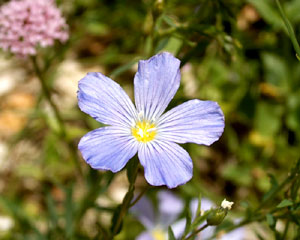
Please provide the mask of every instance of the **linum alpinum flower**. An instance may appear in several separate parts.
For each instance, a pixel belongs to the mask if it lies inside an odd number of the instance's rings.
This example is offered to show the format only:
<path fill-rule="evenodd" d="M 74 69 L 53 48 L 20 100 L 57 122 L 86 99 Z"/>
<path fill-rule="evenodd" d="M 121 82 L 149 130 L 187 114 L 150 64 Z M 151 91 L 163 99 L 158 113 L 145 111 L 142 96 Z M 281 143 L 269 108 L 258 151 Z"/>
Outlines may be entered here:
<path fill-rule="evenodd" d="M 193 163 L 188 153 L 176 143 L 182 144 L 189 142 L 206 145 L 210 145 L 221 137 L 224 127 L 224 116 L 218 104 L 212 101 L 203 101 L 196 99 L 188 101 L 174 108 L 163 114 L 166 108 L 180 86 L 180 61 L 169 53 L 163 52 L 148 59 L 139 61 L 138 70 L 134 78 L 135 106 L 120 85 L 109 78 L 100 73 L 89 73 L 79 81 L 78 102 L 80 109 L 100 122 L 109 126 L 103 127 L 92 131 L 83 136 L 79 143 L 79 149 L 88 164 L 95 169 L 109 170 L 113 172 L 120 171 L 137 152 L 141 164 L 144 168 L 146 180 L 152 185 L 158 186 L 163 185 L 172 188 L 185 183 L 191 179 L 193 172 Z"/>

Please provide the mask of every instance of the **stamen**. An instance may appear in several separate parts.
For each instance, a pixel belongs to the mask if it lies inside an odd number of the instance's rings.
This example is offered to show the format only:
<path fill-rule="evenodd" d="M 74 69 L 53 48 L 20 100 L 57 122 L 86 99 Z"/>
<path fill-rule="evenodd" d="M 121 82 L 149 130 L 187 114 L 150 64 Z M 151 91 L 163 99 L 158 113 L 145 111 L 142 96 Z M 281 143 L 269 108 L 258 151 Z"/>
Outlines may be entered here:
<path fill-rule="evenodd" d="M 153 140 L 156 135 L 156 128 L 154 124 L 149 121 L 141 120 L 143 121 L 138 121 L 132 129 L 132 135 L 139 141 L 145 143 Z"/>
<path fill-rule="evenodd" d="M 157 130 L 156 129 L 156 128 L 151 128 L 146 131 L 150 133 Z"/>

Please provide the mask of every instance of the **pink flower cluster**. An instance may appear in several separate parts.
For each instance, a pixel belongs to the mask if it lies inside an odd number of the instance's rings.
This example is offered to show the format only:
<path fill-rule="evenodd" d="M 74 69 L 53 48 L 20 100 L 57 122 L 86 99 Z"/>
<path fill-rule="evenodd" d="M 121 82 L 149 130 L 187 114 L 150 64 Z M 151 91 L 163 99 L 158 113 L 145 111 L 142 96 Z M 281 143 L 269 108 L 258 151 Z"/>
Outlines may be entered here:
<path fill-rule="evenodd" d="M 35 55 L 37 46 L 44 47 L 53 45 L 55 40 L 58 40 L 64 43 L 68 38 L 68 27 L 60 11 L 55 5 L 54 0 L 12 0 L 0 7 L 0 48 L 6 51 L 10 51 L 15 54 L 20 56 Z"/>

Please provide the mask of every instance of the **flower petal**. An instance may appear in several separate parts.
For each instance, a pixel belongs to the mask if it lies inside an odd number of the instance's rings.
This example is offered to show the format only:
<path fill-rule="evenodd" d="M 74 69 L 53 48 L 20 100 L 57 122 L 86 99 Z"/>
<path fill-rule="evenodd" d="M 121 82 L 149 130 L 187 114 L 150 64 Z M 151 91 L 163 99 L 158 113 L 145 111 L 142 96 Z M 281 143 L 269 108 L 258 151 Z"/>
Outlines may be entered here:
<path fill-rule="evenodd" d="M 197 234 L 197 238 L 195 239 L 201 239 L 205 240 L 203 239 L 209 240 L 207 239 L 212 239 L 212 237 L 215 231 L 216 227 L 214 226 L 209 226 L 209 227 L 204 229 L 204 230 Z M 203 227 L 206 224 L 204 223 L 203 223 L 199 225 L 199 228 Z M 231 240 L 240 240 L 240 238 L 231 238 Z"/>
<path fill-rule="evenodd" d="M 134 80 L 135 96 L 135 102 L 137 109 L 138 113 L 143 113 L 144 117 L 149 120 L 156 119 L 162 114 L 177 91 L 180 84 L 180 73 L 179 69 L 180 65 L 180 61 L 169 53 L 165 52 L 154 56 L 148 60 L 139 61 L 138 71 L 135 76 Z"/>
<path fill-rule="evenodd" d="M 249 233 L 247 233 L 246 228 L 242 227 L 240 227 L 228 233 L 226 233 L 223 235 L 221 235 L 220 240 L 229 240 L 240 239 L 244 239 L 249 236 Z"/>
<path fill-rule="evenodd" d="M 183 235 L 185 229 L 186 223 L 186 219 L 181 219 L 177 221 L 171 225 L 175 238 L 178 239 Z"/>
<path fill-rule="evenodd" d="M 157 127 L 158 131 L 157 138 L 158 139 L 166 141 L 173 141 L 179 143 L 193 142 L 199 144 L 210 145 L 214 142 L 217 141 L 222 134 L 224 129 L 224 116 L 222 111 L 217 103 L 212 101 L 203 101 L 196 99 L 186 102 L 172 109 L 166 113 L 158 120 Z"/>
<path fill-rule="evenodd" d="M 136 110 L 132 102 L 128 96 L 122 88 L 115 82 L 109 78 L 100 73 L 89 73 L 79 81 L 78 104 L 81 110 L 86 113 L 90 115 L 98 121 L 108 125 L 121 126 L 131 126 L 134 120 L 137 116 Z"/>
<path fill-rule="evenodd" d="M 184 205 L 183 201 L 171 192 L 169 191 L 160 191 L 158 194 L 159 204 L 158 204 L 160 216 L 159 214 L 159 221 L 162 225 L 167 226 L 168 226 L 174 222 L 178 216 L 182 211 L 184 207 Z"/>
<path fill-rule="evenodd" d="M 114 172 L 120 171 L 132 157 L 136 154 L 137 150 L 137 144 L 126 128 L 116 127 L 109 126 L 97 129 L 87 133 L 86 135 L 82 137 L 79 143 L 78 147 L 81 152 L 84 159 L 91 167 L 95 169 L 110 170 Z"/>
<path fill-rule="evenodd" d="M 130 210 L 133 214 L 137 216 L 137 217 L 147 230 L 152 230 L 150 229 L 154 228 L 155 223 L 155 219 L 153 206 L 151 201 L 145 196 L 143 196 L 135 205 L 130 208 Z"/>
<path fill-rule="evenodd" d="M 145 178 L 150 184 L 155 186 L 166 185 L 170 188 L 173 188 L 177 186 L 185 183 L 191 179 L 193 170 L 193 164 L 191 159 L 189 155 L 183 148 L 176 144 L 172 142 L 158 141 L 153 141 L 146 144 L 139 144 L 138 156 L 141 163 L 144 167 L 145 171 Z"/>
<path fill-rule="evenodd" d="M 135 240 L 155 240 L 151 233 L 146 231 L 143 232 L 135 238 L 137 239 Z"/>

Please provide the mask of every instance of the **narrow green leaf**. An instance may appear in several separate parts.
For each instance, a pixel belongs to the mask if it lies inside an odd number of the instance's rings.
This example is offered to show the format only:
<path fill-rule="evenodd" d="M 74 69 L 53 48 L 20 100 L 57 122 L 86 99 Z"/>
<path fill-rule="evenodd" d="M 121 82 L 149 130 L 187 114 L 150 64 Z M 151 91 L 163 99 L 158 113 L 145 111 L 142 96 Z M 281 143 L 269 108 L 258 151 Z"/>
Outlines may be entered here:
<path fill-rule="evenodd" d="M 204 212 L 205 213 L 200 216 L 196 217 L 194 221 L 193 222 L 193 227 L 196 226 L 198 226 L 206 220 L 208 215 L 213 211 L 212 209 L 210 210 L 208 210 Z"/>
<path fill-rule="evenodd" d="M 294 205 L 293 204 L 293 202 L 291 200 L 285 199 L 284 200 L 280 202 L 277 206 L 277 208 L 282 208 L 286 207 Z"/>
<path fill-rule="evenodd" d="M 274 228 L 275 226 L 275 220 L 273 216 L 271 215 L 273 214 L 268 213 L 266 216 L 266 220 L 268 224 L 271 228 Z"/>
<path fill-rule="evenodd" d="M 173 19 L 166 15 L 163 15 L 162 18 L 162 20 L 170 26 L 170 27 L 177 28 L 177 24 L 175 23 L 174 19 Z"/>
<path fill-rule="evenodd" d="M 118 206 L 115 210 L 113 214 L 113 216 L 111 222 L 111 227 L 110 229 L 112 233 L 114 230 L 117 235 L 121 230 L 123 225 L 123 220 L 116 230 L 115 231 L 115 226 L 117 222 L 119 217 L 120 217 L 121 211 L 121 205 L 118 205 Z"/>
<path fill-rule="evenodd" d="M 255 231 L 255 233 L 256 237 L 260 240 L 265 240 L 265 239 L 259 232 Z"/>
<path fill-rule="evenodd" d="M 30 229 L 34 231 L 37 236 L 42 239 L 44 237 L 43 236 L 36 226 L 34 224 L 32 220 L 26 213 L 22 207 L 19 202 L 15 201 L 0 195 L 0 206 L 5 209 L 12 215 L 13 215 L 15 220 L 18 221 L 22 228 L 27 230 Z"/>
<path fill-rule="evenodd" d="M 163 50 L 174 54 L 175 55 L 176 55 L 182 46 L 183 42 L 183 40 L 179 38 L 174 36 L 175 37 L 170 37 L 167 44 L 166 45 L 163 49 Z"/>
<path fill-rule="evenodd" d="M 248 0 L 246 1 L 253 5 L 264 19 L 265 20 L 270 24 L 278 28 L 282 26 L 283 25 L 279 14 L 278 14 L 276 10 L 271 3 L 272 3 L 271 0 Z"/>
<path fill-rule="evenodd" d="M 184 232 L 184 236 L 186 236 L 191 230 L 192 220 L 190 211 L 187 211 L 186 218 L 186 224 Z"/>
<path fill-rule="evenodd" d="M 198 55 L 204 52 L 208 45 L 209 45 L 210 41 L 206 40 L 208 39 L 203 39 L 202 41 L 198 42 L 198 44 L 188 52 L 181 58 L 181 66 L 179 67 L 183 67 L 193 56 Z"/>
<path fill-rule="evenodd" d="M 73 210 L 72 191 L 73 193 L 72 187 L 68 187 L 65 191 L 66 196 L 65 205 L 65 215 L 66 227 L 65 231 L 67 238 L 68 238 L 72 237 L 73 233 L 73 212 L 74 208 Z"/>
<path fill-rule="evenodd" d="M 134 183 L 136 176 L 136 174 L 132 183 L 131 181 L 127 194 L 126 192 L 126 194 L 123 200 L 122 204 L 119 205 L 114 212 L 111 224 L 111 232 L 115 235 L 119 233 L 122 230 L 124 217 L 129 207 L 130 203 L 133 198 L 134 194 Z"/>
<path fill-rule="evenodd" d="M 168 228 L 168 239 L 171 240 L 176 240 L 174 233 L 170 225 Z"/>
<path fill-rule="evenodd" d="M 112 72 L 111 71 L 110 77 L 113 78 L 114 78 L 119 75 L 126 71 L 128 71 L 131 67 L 132 69 L 132 66 L 138 62 L 138 59 L 135 59 L 131 61 L 126 64 L 119 67 Z"/>
<path fill-rule="evenodd" d="M 276 190 L 278 186 L 278 183 L 276 179 L 273 175 L 269 174 L 271 186 L 270 190 L 266 193 L 264 194 L 263 198 L 263 202 L 271 196 Z"/>
<path fill-rule="evenodd" d="M 198 197 L 198 204 L 196 213 L 196 217 L 200 216 L 201 214 L 201 204 L 202 194 L 200 193 Z"/>
<path fill-rule="evenodd" d="M 136 168 L 138 167 L 137 164 L 138 166 L 138 161 L 137 157 L 133 157 L 135 158 L 131 159 L 127 165 L 127 175 L 129 183 L 134 183 L 136 176 Z"/>
<path fill-rule="evenodd" d="M 300 56 L 300 47 L 292 25 L 291 24 L 284 11 L 279 0 L 276 0 L 276 3 L 280 13 L 282 19 L 288 32 L 288 34 L 290 38 L 295 50 L 298 56 L 299 54 Z"/>
<path fill-rule="evenodd" d="M 297 161 L 295 168 L 295 171 L 298 173 L 300 173 L 300 157 Z"/>
<path fill-rule="evenodd" d="M 55 204 L 54 200 L 50 193 L 48 193 L 46 197 L 46 201 L 49 214 L 49 221 L 51 222 L 51 226 L 54 230 L 57 226 L 58 220 L 58 215 L 56 211 Z"/>
<path fill-rule="evenodd" d="M 291 187 L 291 197 L 293 201 L 297 201 L 296 200 L 298 196 L 298 191 L 300 188 L 300 178 L 299 178 L 295 180 Z"/>
<path fill-rule="evenodd" d="M 163 49 L 165 48 L 168 43 L 170 38 L 168 37 L 161 39 L 157 45 L 157 47 L 155 49 L 155 53 L 157 53 Z"/>

